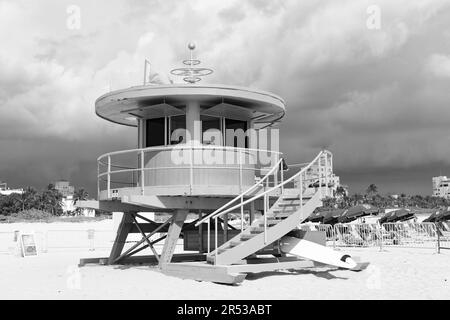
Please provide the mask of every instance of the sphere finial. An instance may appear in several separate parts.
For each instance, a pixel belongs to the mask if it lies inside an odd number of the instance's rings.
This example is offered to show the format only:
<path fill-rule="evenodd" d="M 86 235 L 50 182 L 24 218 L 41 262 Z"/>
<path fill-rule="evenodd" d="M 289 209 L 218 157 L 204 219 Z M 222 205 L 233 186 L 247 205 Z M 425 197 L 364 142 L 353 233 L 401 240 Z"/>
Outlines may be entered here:
<path fill-rule="evenodd" d="M 196 46 L 195 47 L 195 43 L 191 42 L 188 44 L 189 51 L 190 50 L 194 50 Z"/>

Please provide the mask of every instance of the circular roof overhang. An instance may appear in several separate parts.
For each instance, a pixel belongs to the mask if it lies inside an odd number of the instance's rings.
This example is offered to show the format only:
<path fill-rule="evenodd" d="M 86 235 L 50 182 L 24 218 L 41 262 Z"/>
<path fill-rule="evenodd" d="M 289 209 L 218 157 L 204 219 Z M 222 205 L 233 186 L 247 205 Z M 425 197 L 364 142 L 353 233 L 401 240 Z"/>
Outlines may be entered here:
<path fill-rule="evenodd" d="M 150 118 L 174 115 L 178 113 L 184 113 L 183 109 L 188 101 L 198 101 L 207 114 L 230 112 L 230 114 L 243 115 L 260 123 L 276 122 L 285 115 L 285 103 L 282 98 L 271 93 L 253 89 L 233 86 L 215 85 L 171 84 L 173 85 L 153 85 L 137 86 L 108 93 L 98 98 L 95 103 L 96 114 L 100 117 L 115 123 L 131 126 L 137 126 L 136 118 Z"/>

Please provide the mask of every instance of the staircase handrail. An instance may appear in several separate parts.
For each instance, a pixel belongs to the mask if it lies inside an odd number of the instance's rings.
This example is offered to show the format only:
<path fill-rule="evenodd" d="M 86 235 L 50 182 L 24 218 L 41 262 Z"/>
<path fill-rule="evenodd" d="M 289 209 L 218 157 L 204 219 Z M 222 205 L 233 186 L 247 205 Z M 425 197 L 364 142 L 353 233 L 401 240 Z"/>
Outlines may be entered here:
<path fill-rule="evenodd" d="M 279 169 L 280 165 L 282 164 L 283 158 L 280 158 L 280 159 L 263 178 L 256 183 L 248 189 L 237 196 L 230 201 L 225 204 L 221 207 L 197 222 L 194 226 L 198 226 L 205 221 L 209 219 L 215 218 L 216 214 L 230 205 L 236 201 L 242 198 L 247 194 L 252 191 L 256 188 L 260 186 L 264 181 L 268 179 L 269 176 L 273 174 L 275 170 Z"/>
<path fill-rule="evenodd" d="M 252 197 L 252 198 L 246 200 L 241 203 L 223 211 L 218 213 L 213 217 L 211 218 L 217 218 L 234 210 L 238 208 L 254 201 L 262 197 L 267 194 L 272 192 L 292 181 L 298 177 L 300 175 L 306 172 L 320 157 L 329 152 L 326 150 L 322 150 L 308 165 L 304 167 L 298 172 L 294 175 L 288 179 L 269 189 Z"/>

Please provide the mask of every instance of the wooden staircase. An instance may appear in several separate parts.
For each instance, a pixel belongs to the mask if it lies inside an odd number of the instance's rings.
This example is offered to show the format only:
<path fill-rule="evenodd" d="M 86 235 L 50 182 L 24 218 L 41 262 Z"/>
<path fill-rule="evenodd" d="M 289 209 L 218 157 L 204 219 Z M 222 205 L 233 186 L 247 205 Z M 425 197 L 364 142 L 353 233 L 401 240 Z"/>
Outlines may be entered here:
<path fill-rule="evenodd" d="M 328 184 L 329 178 L 332 173 L 332 154 L 326 150 L 322 150 L 312 161 L 286 180 L 283 175 L 284 171 L 283 159 L 278 160 L 276 164 L 254 185 L 215 211 L 198 220 L 195 226 L 206 223 L 208 232 L 207 254 L 206 261 L 198 262 L 170 263 L 165 265 L 162 271 L 166 274 L 183 278 L 222 283 L 235 284 L 242 282 L 247 273 L 263 272 L 284 269 L 297 269 L 315 266 L 315 259 L 303 258 L 303 254 L 331 264 L 342 263 L 340 255 L 329 253 L 330 249 L 302 238 L 287 236 L 290 231 L 294 230 L 318 207 L 322 205 L 322 199 L 329 195 Z M 219 220 L 224 219 L 227 214 L 231 213 L 235 214 L 240 211 L 241 218 L 241 232 L 223 244 L 219 246 L 218 241 Z M 244 207 L 254 212 L 256 205 L 262 215 L 245 228 L 243 224 L 244 218 Z M 322 250 L 319 258 L 313 250 Z M 285 255 L 292 250 L 296 251 L 294 255 Z M 211 251 L 211 245 L 213 241 L 215 250 Z M 299 254 L 298 246 L 303 246 Z M 269 253 L 276 256 L 268 257 Z"/>
<path fill-rule="evenodd" d="M 229 265 L 238 263 L 243 259 L 255 254 L 260 254 L 281 253 L 278 244 L 278 240 L 294 229 L 312 213 L 317 207 L 321 206 L 321 195 L 319 190 L 316 193 L 309 197 L 288 195 L 283 192 L 281 195 L 264 216 L 257 219 L 249 226 L 239 234 L 228 241 L 207 255 L 207 261 L 212 264 L 219 265 Z"/>

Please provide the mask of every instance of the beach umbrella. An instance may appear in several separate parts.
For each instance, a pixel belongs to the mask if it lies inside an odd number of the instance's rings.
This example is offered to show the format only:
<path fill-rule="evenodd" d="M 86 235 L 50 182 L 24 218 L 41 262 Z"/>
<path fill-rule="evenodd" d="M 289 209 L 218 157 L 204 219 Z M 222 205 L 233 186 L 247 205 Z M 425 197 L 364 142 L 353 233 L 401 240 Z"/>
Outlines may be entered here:
<path fill-rule="evenodd" d="M 334 209 L 336 210 L 332 210 L 325 212 L 327 213 L 323 215 L 323 224 L 335 224 L 339 222 L 339 217 L 347 210 L 341 209 Z"/>
<path fill-rule="evenodd" d="M 379 212 L 379 209 L 371 205 L 367 204 L 360 204 L 351 207 L 344 212 L 339 218 L 339 222 L 342 223 L 347 223 L 357 219 L 358 218 L 369 215 L 375 214 Z"/>
<path fill-rule="evenodd" d="M 311 214 L 308 218 L 303 221 L 306 222 L 322 222 L 323 220 L 323 218 L 324 214 L 328 211 L 319 211 Z"/>
<path fill-rule="evenodd" d="M 392 211 L 387 214 L 380 219 L 380 224 L 388 222 L 392 222 L 403 221 L 407 220 L 413 217 L 415 213 L 407 209 L 402 209 L 404 208 L 393 211 Z"/>
<path fill-rule="evenodd" d="M 342 209 L 332 209 L 334 210 L 329 210 L 316 212 L 310 215 L 304 222 L 314 222 L 329 223 L 324 221 L 330 221 L 337 218 L 338 217 L 342 214 L 344 210 Z"/>
<path fill-rule="evenodd" d="M 386 223 L 389 217 L 392 216 L 392 215 L 394 211 L 393 211 L 386 213 L 384 216 L 379 219 L 379 223 L 381 224 Z"/>
<path fill-rule="evenodd" d="M 423 222 L 435 222 L 436 220 L 436 219 L 441 212 L 439 211 L 435 211 L 437 212 L 432 213 L 429 217 L 423 220 Z"/>
<path fill-rule="evenodd" d="M 442 211 L 444 212 L 440 212 L 436 217 L 435 222 L 440 222 L 450 220 L 450 211 Z"/>

